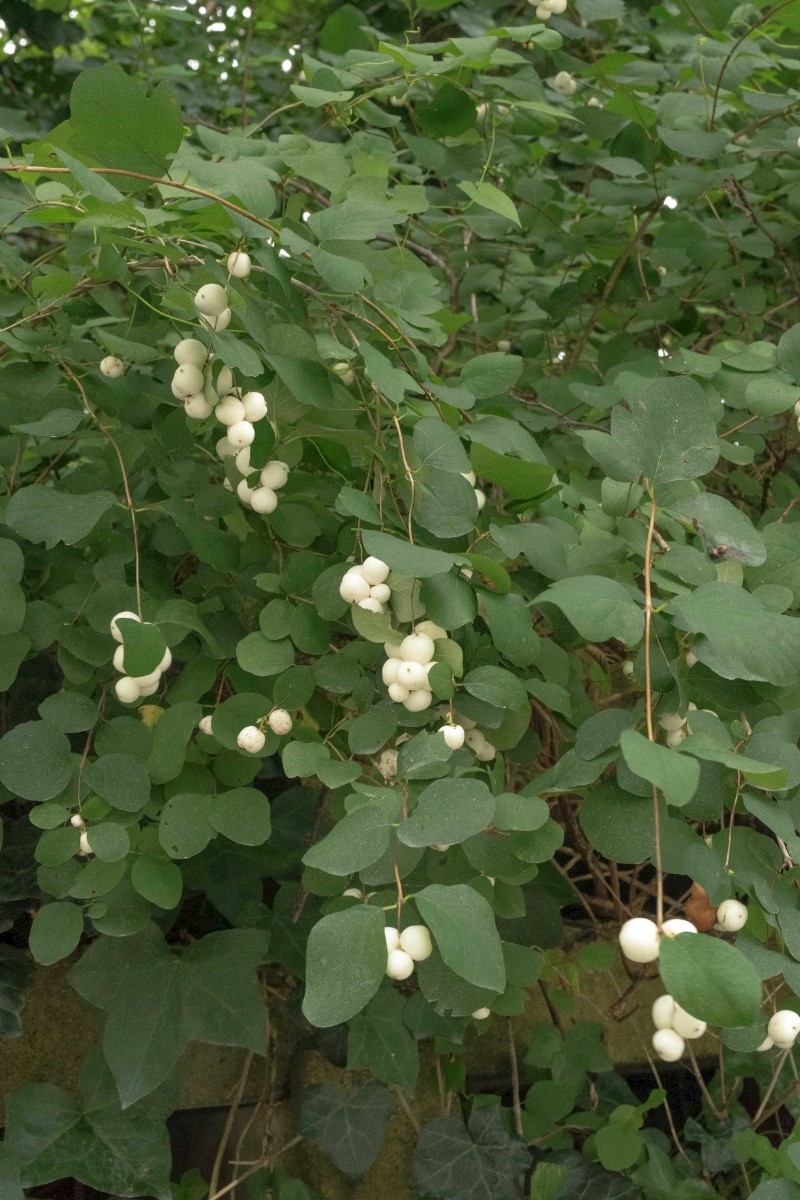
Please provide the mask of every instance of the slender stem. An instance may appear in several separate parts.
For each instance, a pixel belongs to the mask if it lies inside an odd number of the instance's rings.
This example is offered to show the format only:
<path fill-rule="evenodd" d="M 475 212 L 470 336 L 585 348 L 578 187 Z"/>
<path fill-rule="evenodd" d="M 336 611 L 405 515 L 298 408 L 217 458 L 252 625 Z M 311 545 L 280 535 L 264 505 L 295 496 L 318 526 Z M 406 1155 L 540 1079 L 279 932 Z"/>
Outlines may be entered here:
<path fill-rule="evenodd" d="M 653 719 L 653 701 L 651 659 L 652 621 L 653 610 L 651 581 L 652 561 L 652 549 L 657 508 L 650 483 L 647 479 L 645 483 L 650 495 L 650 513 L 645 550 L 644 574 L 645 596 L 645 696 L 647 737 L 650 742 L 655 742 Z M 664 914 L 664 896 L 659 797 L 655 783 L 652 788 L 652 795 L 654 826 L 654 855 L 656 871 L 656 914 L 658 930 L 662 929 Z"/>
<path fill-rule="evenodd" d="M 242 1098 L 253 1059 L 253 1051 L 248 1051 L 245 1058 L 239 1080 L 228 1113 L 214 1162 L 209 1183 L 209 1192 L 214 1193 L 218 1186 L 221 1169 L 236 1117 Z"/>
<path fill-rule="evenodd" d="M 514 1034 L 513 1022 L 508 1018 L 507 1025 L 509 1051 L 511 1067 L 512 1089 L 512 1101 L 516 1133 L 519 1137 L 523 1137 L 523 1127 L 520 1088 L 520 1080 L 518 1062 Z"/>
<path fill-rule="evenodd" d="M 81 395 L 85 412 L 94 420 L 113 448 L 119 463 L 125 495 L 126 505 L 130 513 L 134 551 L 135 590 L 138 617 L 142 619 L 141 583 L 140 578 L 140 554 L 136 513 L 129 485 L 127 473 L 119 444 L 101 420 L 90 403 L 82 382 L 65 361 L 58 360 L 61 367 L 77 387 Z"/>
<path fill-rule="evenodd" d="M 269 1158 L 260 1160 L 249 1168 L 230 1183 L 208 1196 L 207 1200 L 216 1200 L 234 1190 L 242 1181 L 263 1168 L 271 1166 L 275 1159 L 301 1142 L 303 1138 L 298 1134 L 284 1145 Z"/>
<path fill-rule="evenodd" d="M 415 497 L 415 484 L 414 477 L 407 459 L 402 431 L 397 415 L 392 413 L 392 420 L 397 433 L 401 457 L 410 488 L 410 501 L 407 519 L 407 528 L 410 543 L 414 543 L 412 523 L 412 512 L 414 507 Z"/>
<path fill-rule="evenodd" d="M 774 1070 L 772 1079 L 751 1122 L 752 1126 L 756 1128 L 761 1117 L 776 1086 L 784 1065 L 788 1057 L 791 1053 L 791 1047 L 782 1052 L 778 1059 Z"/>
<path fill-rule="evenodd" d="M 395 1086 L 393 1089 L 411 1124 L 417 1134 L 419 1134 L 420 1130 L 419 1122 L 409 1104 L 407 1099 L 400 1086 Z"/>

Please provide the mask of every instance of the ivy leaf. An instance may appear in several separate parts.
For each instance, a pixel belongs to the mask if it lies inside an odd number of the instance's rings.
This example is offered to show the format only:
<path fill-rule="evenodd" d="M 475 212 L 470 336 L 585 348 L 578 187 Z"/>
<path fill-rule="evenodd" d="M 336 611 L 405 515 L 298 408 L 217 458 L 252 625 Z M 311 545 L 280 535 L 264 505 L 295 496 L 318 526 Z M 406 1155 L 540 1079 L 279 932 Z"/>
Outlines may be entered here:
<path fill-rule="evenodd" d="M 0 1038 L 19 1036 L 22 1032 L 20 1017 L 25 998 L 25 993 L 33 978 L 33 969 L 28 955 L 13 947 L 0 944 Z"/>
<path fill-rule="evenodd" d="M 420 1068 L 418 1043 L 403 1021 L 407 1002 L 392 986 L 381 989 L 362 1013 L 357 1015 L 349 1024 L 347 1070 L 368 1069 L 382 1083 L 401 1086 L 409 1096 L 413 1096 Z"/>
<path fill-rule="evenodd" d="M 534 602 L 538 605 L 551 604 L 558 608 L 581 636 L 591 641 L 602 642 L 615 638 L 630 646 L 636 645 L 642 638 L 644 631 L 644 614 L 630 590 L 615 580 L 599 576 L 575 576 L 570 578 L 559 580 L 537 596 Z"/>
<path fill-rule="evenodd" d="M 624 759 L 631 771 L 654 785 L 662 791 L 668 804 L 683 806 L 694 796 L 700 781 L 700 766 L 696 760 L 675 750 L 651 741 L 635 730 L 627 729 L 620 736 L 620 745 Z"/>
<path fill-rule="evenodd" d="M 761 1010 L 762 994 L 761 983 L 755 968 L 739 949 L 720 939 L 703 934 L 686 934 L 662 938 L 659 959 L 659 970 L 666 989 L 686 1011 L 712 1025 L 724 1027 L 748 1026 L 757 1020 Z"/>
<path fill-rule="evenodd" d="M 695 479 L 712 470 L 719 456 L 717 433 L 703 389 L 693 380 L 683 377 L 642 381 L 638 395 L 614 406 L 611 416 L 611 434 L 588 430 L 580 434 L 587 451 L 613 479 L 632 481 L 645 476 L 653 486 L 678 480 Z"/>
<path fill-rule="evenodd" d="M 128 938 L 104 938 L 92 944 L 69 974 L 70 981 L 83 998 L 106 1013 L 102 1046 L 124 1108 L 134 1104 L 166 1079 L 189 1040 L 205 1041 L 217 1045 L 240 1046 L 264 1054 L 266 1014 L 255 974 L 266 947 L 266 935 L 258 930 L 240 929 L 211 933 L 175 956 L 159 930 L 151 924 Z"/>
<path fill-rule="evenodd" d="M 437 948 L 445 964 L 463 979 L 477 987 L 488 989 L 499 993 L 505 989 L 506 976 L 501 944 L 491 906 L 479 892 L 467 884 L 455 884 L 451 885 L 431 884 L 416 894 L 414 900 L 424 922 L 430 928 Z"/>
<path fill-rule="evenodd" d="M 393 1106 L 391 1094 L 380 1084 L 370 1083 L 357 1088 L 348 1094 L 335 1087 L 324 1084 L 306 1088 L 302 1097 L 298 1126 L 299 1133 L 319 1146 L 343 1173 L 352 1178 L 361 1178 L 378 1156 L 383 1140 L 385 1127 Z"/>
<path fill-rule="evenodd" d="M 308 939 L 306 957 L 306 991 L 303 1003 L 303 1012 L 312 1025 L 323 1028 L 339 1024 L 355 1016 L 376 993 L 385 975 L 387 953 L 384 933 L 385 919 L 381 909 L 368 905 L 361 905 L 323 917 L 314 927 Z"/>
<path fill-rule="evenodd" d="M 29 1083 L 6 1096 L 6 1146 L 17 1154 L 20 1160 L 22 1185 L 29 1189 L 69 1177 L 101 1192 L 121 1197 L 151 1196 L 161 1200 L 170 1200 L 171 1147 L 165 1120 L 174 1106 L 174 1088 L 168 1084 L 160 1087 L 145 1099 L 123 1110 L 110 1072 L 98 1050 L 93 1050 L 82 1068 L 80 1080 L 81 1100 L 76 1100 L 60 1088 L 48 1083 Z"/>
<path fill-rule="evenodd" d="M 420 1194 L 450 1200 L 520 1200 L 523 1194 L 524 1179 L 531 1162 L 529 1150 L 520 1139 L 508 1133 L 502 1123 L 499 1106 L 474 1109 L 466 1127 L 461 1119 L 454 1117 L 439 1117 L 422 1126 L 413 1161 L 414 1178 Z"/>

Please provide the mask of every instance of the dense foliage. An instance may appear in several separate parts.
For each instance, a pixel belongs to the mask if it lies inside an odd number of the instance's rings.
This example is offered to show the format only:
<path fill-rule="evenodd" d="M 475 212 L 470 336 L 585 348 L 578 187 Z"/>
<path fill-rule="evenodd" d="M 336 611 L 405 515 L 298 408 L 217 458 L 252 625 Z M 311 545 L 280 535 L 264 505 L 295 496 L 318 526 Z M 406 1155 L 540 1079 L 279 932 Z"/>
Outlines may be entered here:
<path fill-rule="evenodd" d="M 438 1077 L 442 1113 L 421 1123 L 407 1195 L 457 1200 L 726 1196 L 784 1200 L 800 1195 L 800 1095 L 792 1050 L 800 1005 L 800 480 L 795 407 L 800 400 L 800 4 L 584 0 L 541 7 L 486 1 L 241 7 L 33 3 L 0 3 L 5 33 L 0 279 L 0 777 L 4 843 L 0 858 L 0 1033 L 17 1036 L 31 954 L 41 970 L 71 958 L 70 984 L 104 1019 L 102 1046 L 87 1048 L 80 1097 L 35 1081 L 8 1096 L 0 1168 L 5 1197 L 69 1175 L 115 1196 L 170 1196 L 169 1115 L 180 1055 L 192 1039 L 266 1054 L 268 1017 L 300 1025 L 335 1062 L 370 1074 L 350 1090 L 309 1087 L 297 1128 L 353 1179 L 370 1170 L 389 1120 L 416 1122 L 414 1093 Z M 654 1011 L 653 1091 L 637 1098 L 610 1062 L 603 1034 L 637 1008 L 657 972 L 671 998 Z M 470 1094 L 471 1047 L 498 1024 L 511 1058 L 503 1096 Z M 296 1199 L 317 1194 L 281 1169 L 278 1148 L 248 1168 L 260 1194 Z M 588 1022 L 573 1016 L 602 980 L 619 999 Z M 688 1066 L 702 1086 L 696 1111 L 674 1110 Z M 544 995 L 551 1023 L 520 1021 L 532 994 Z M 682 1061 L 673 1087 L 658 1060 Z"/>

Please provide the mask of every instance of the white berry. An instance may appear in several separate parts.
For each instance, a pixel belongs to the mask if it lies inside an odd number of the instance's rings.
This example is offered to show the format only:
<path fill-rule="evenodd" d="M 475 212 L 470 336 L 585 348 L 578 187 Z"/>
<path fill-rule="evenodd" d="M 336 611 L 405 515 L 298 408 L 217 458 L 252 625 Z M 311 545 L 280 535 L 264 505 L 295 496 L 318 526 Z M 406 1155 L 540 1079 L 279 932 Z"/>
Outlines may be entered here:
<path fill-rule="evenodd" d="M 400 657 L 404 660 L 418 663 L 424 665 L 432 661 L 435 651 L 434 641 L 426 634 L 415 633 L 406 637 L 400 645 Z"/>
<path fill-rule="evenodd" d="M 756 1048 L 756 1052 L 764 1052 L 772 1048 L 775 1044 L 774 1040 L 768 1035 Z"/>
<path fill-rule="evenodd" d="M 79 813 L 74 813 L 70 818 L 70 824 L 74 827 L 80 828 L 84 828 L 85 822 L 83 818 Z"/>
<path fill-rule="evenodd" d="M 680 731 L 686 723 L 685 718 L 678 713 L 675 712 L 671 713 L 665 713 L 658 716 L 658 723 L 661 729 L 669 733 Z"/>
<path fill-rule="evenodd" d="M 220 401 L 215 410 L 215 416 L 221 423 L 229 427 L 245 420 L 245 409 L 243 403 L 234 394 L 229 394 Z"/>
<path fill-rule="evenodd" d="M 216 452 L 219 458 L 223 460 L 227 457 L 235 456 L 237 452 L 236 448 L 232 446 L 226 435 L 216 442 Z"/>
<path fill-rule="evenodd" d="M 731 933 L 736 932 L 743 928 L 747 920 L 748 912 L 747 907 L 736 899 L 727 899 L 720 904 L 717 910 L 717 928 L 723 931 Z"/>
<path fill-rule="evenodd" d="M 658 1057 L 665 1062 L 674 1062 L 680 1060 L 685 1050 L 685 1041 L 680 1035 L 671 1029 L 658 1029 L 652 1037 L 652 1045 Z"/>
<path fill-rule="evenodd" d="M 203 325 L 213 331 L 224 331 L 229 326 L 232 316 L 232 312 L 230 308 L 226 308 L 217 316 L 201 315 L 200 320 Z"/>
<path fill-rule="evenodd" d="M 477 480 L 476 473 L 471 470 L 467 472 L 461 472 L 461 477 L 465 479 L 471 486 L 475 487 Z"/>
<path fill-rule="evenodd" d="M 629 677 L 633 675 L 634 671 L 634 662 L 631 660 L 626 660 L 622 665 L 622 674 Z"/>
<path fill-rule="evenodd" d="M 110 378 L 118 378 L 124 373 L 124 364 L 120 359 L 114 356 L 105 356 L 100 363 L 100 370 L 103 375 Z"/>
<path fill-rule="evenodd" d="M 264 515 L 274 512 L 278 504 L 278 499 L 274 491 L 268 487 L 259 487 L 253 491 L 250 497 L 250 503 L 254 512 Z"/>
<path fill-rule="evenodd" d="M 132 678 L 124 676 L 115 682 L 115 692 L 117 697 L 122 703 L 127 704 L 133 703 L 140 698 L 140 691 L 139 687 Z"/>
<path fill-rule="evenodd" d="M 391 590 L 387 584 L 382 583 L 372 586 L 370 590 L 370 594 L 371 598 L 376 600 L 383 604 L 387 603 L 391 596 Z"/>
<path fill-rule="evenodd" d="M 471 1015 L 473 1019 L 480 1020 L 487 1020 L 491 1015 L 491 1010 L 486 1006 L 474 1011 Z"/>
<path fill-rule="evenodd" d="M 273 733 L 279 736 L 284 736 L 291 732 L 293 725 L 293 721 L 291 715 L 284 709 L 278 708 L 272 710 L 268 717 L 268 724 Z"/>
<path fill-rule="evenodd" d="M 267 416 L 267 403 L 262 393 L 256 391 L 252 391 L 245 394 L 242 398 L 242 402 L 246 419 L 252 422 L 256 422 Z"/>
<path fill-rule="evenodd" d="M 114 669 L 121 673 L 124 673 L 124 646 L 120 644 L 116 649 L 113 656 L 112 662 Z"/>
<path fill-rule="evenodd" d="M 379 762 L 379 768 L 381 773 L 385 779 L 395 778 L 397 774 L 398 752 L 395 748 L 382 751 Z"/>
<path fill-rule="evenodd" d="M 387 687 L 397 682 L 397 672 L 398 668 L 401 664 L 401 660 L 394 658 L 389 658 L 383 665 L 381 674 L 383 682 Z"/>
<path fill-rule="evenodd" d="M 377 557 L 368 556 L 361 565 L 361 573 L 368 583 L 372 586 L 384 583 L 390 573 L 390 569 L 388 565 Z"/>
<path fill-rule="evenodd" d="M 161 671 L 157 670 L 141 676 L 131 677 L 139 689 L 140 693 L 144 693 L 155 687 L 160 683 Z"/>
<path fill-rule="evenodd" d="M 687 736 L 687 730 L 685 727 L 673 732 L 668 733 L 665 738 L 665 743 L 668 748 L 676 748 Z"/>
<path fill-rule="evenodd" d="M 477 504 L 478 512 L 482 511 L 486 503 L 486 495 L 481 489 L 475 488 L 474 493 Z"/>
<path fill-rule="evenodd" d="M 92 853 L 92 849 L 86 832 L 81 832 L 79 840 L 79 853 L 82 855 L 88 855 Z"/>
<path fill-rule="evenodd" d="M 657 960 L 659 953 L 659 934 L 656 924 L 648 918 L 636 917 L 630 919 L 623 924 L 619 933 L 619 941 L 622 952 L 630 961 L 638 963 L 647 963 Z"/>
<path fill-rule="evenodd" d="M 222 396 L 227 395 L 233 388 L 233 373 L 229 367 L 223 365 L 221 368 L 217 377 L 217 389 Z"/>
<path fill-rule="evenodd" d="M 420 712 L 430 707 L 432 700 L 432 693 L 428 690 L 423 688 L 409 692 L 407 697 L 403 702 L 405 708 L 410 712 Z"/>
<path fill-rule="evenodd" d="M 173 352 L 175 360 L 179 365 L 190 364 L 200 368 L 204 366 L 208 357 L 208 350 L 198 339 L 188 338 L 180 341 L 175 348 Z"/>
<path fill-rule="evenodd" d="M 447 638 L 447 632 L 444 628 L 432 621 L 428 620 L 424 620 L 416 625 L 416 634 L 426 634 L 434 641 Z"/>
<path fill-rule="evenodd" d="M 440 730 L 449 749 L 454 750 L 460 749 L 464 745 L 465 739 L 465 729 L 460 725 L 444 725 Z"/>
<path fill-rule="evenodd" d="M 404 703 L 411 694 L 408 690 L 397 682 L 392 682 L 388 687 L 388 694 L 391 700 L 395 702 Z"/>
<path fill-rule="evenodd" d="M 287 464 L 279 460 L 274 460 L 267 463 L 262 470 L 260 478 L 262 485 L 272 488 L 274 490 L 279 490 L 286 484 L 289 474 L 289 468 Z"/>
<path fill-rule="evenodd" d="M 236 489 L 239 499 L 245 504 L 249 505 L 252 499 L 253 491 L 249 486 L 246 479 L 242 479 L 237 485 Z"/>
<path fill-rule="evenodd" d="M 414 960 L 406 953 L 400 949 L 396 949 L 389 952 L 387 960 L 386 975 L 390 978 L 400 981 L 407 979 L 414 972 Z"/>
<path fill-rule="evenodd" d="M 689 1040 L 700 1038 L 706 1033 L 707 1023 L 693 1016 L 676 1003 L 671 1023 L 671 1028 L 684 1039 Z"/>
<path fill-rule="evenodd" d="M 240 473 L 246 476 L 252 473 L 257 469 L 251 465 L 250 460 L 251 446 L 247 446 L 237 452 L 235 456 L 235 464 Z"/>
<path fill-rule="evenodd" d="M 773 1041 L 775 1045 L 782 1049 L 788 1049 L 793 1046 L 800 1031 L 800 1015 L 793 1010 L 786 1010 L 777 1011 L 769 1021 L 767 1029 L 768 1035 Z"/>
<path fill-rule="evenodd" d="M 412 925 L 403 930 L 400 935 L 400 948 L 416 962 L 423 961 L 429 957 L 433 950 L 433 946 L 430 933 L 425 925 Z"/>
<path fill-rule="evenodd" d="M 212 735 L 212 715 L 204 715 L 199 722 L 199 729 L 205 734 Z"/>
<path fill-rule="evenodd" d="M 358 607 L 367 611 L 370 611 L 377 614 L 381 614 L 385 611 L 381 602 L 371 597 L 367 597 L 367 598 L 358 602 Z"/>
<path fill-rule="evenodd" d="M 238 449 L 250 445 L 254 441 L 255 435 L 254 427 L 248 420 L 241 420 L 236 423 L 228 427 L 228 432 L 227 437 L 232 446 Z"/>
<path fill-rule="evenodd" d="M 212 414 L 213 410 L 212 405 L 208 403 L 202 393 L 200 393 L 184 398 L 183 407 L 188 417 L 197 420 L 203 420 L 208 418 Z"/>
<path fill-rule="evenodd" d="M 199 313 L 205 316 L 216 318 L 220 316 L 227 307 L 228 300 L 226 290 L 218 284 L 210 283 L 201 287 L 195 294 L 194 303 Z"/>
<path fill-rule="evenodd" d="M 361 573 L 351 568 L 344 576 L 339 588 L 341 598 L 349 603 L 357 603 L 370 597 L 370 586 Z"/>
<path fill-rule="evenodd" d="M 400 933 L 398 929 L 388 925 L 384 930 L 387 953 L 400 948 Z"/>
<path fill-rule="evenodd" d="M 422 664 L 412 661 L 401 661 L 396 670 L 396 681 L 411 692 L 421 688 L 427 688 L 427 671 Z"/>
<path fill-rule="evenodd" d="M 568 96 L 573 95 L 577 88 L 577 84 L 573 76 L 566 71 L 560 71 L 555 77 L 553 81 L 553 86 L 556 91 L 563 95 Z"/>
<path fill-rule="evenodd" d="M 240 749 L 253 753 L 257 753 L 263 748 L 266 739 L 264 733 L 255 726 L 251 725 L 243 728 L 237 736 L 237 744 Z"/>
<path fill-rule="evenodd" d="M 234 251 L 227 257 L 227 269 L 231 276 L 241 279 L 246 279 L 250 274 L 252 265 L 251 260 L 249 255 L 242 251 Z"/>
<path fill-rule="evenodd" d="M 691 933 L 695 934 L 698 932 L 696 926 L 691 922 L 682 918 L 671 918 L 663 922 L 663 933 L 669 936 L 675 936 L 685 933 Z"/>
<path fill-rule="evenodd" d="M 112 636 L 117 643 L 122 643 L 123 639 L 122 633 L 117 624 L 119 620 L 132 620 L 141 623 L 141 619 L 136 613 L 128 611 L 123 611 L 116 614 L 112 619 L 110 623 L 110 629 Z"/>
<path fill-rule="evenodd" d="M 658 1029 L 670 1028 L 672 1024 L 672 1020 L 676 1007 L 675 1001 L 671 995 L 666 994 L 657 998 L 654 1002 L 651 1009 L 651 1014 L 654 1026 Z"/>
<path fill-rule="evenodd" d="M 184 398 L 202 393 L 205 383 L 202 369 L 190 363 L 177 366 L 172 382 L 174 391 Z"/>

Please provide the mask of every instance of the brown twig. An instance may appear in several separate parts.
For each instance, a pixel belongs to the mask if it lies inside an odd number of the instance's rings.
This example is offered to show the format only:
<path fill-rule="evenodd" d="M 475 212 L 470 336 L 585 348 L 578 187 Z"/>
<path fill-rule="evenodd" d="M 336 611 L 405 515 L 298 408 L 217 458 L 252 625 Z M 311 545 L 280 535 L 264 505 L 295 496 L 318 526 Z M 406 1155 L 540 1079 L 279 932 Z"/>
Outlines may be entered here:
<path fill-rule="evenodd" d="M 651 657 L 652 623 L 653 610 L 651 580 L 652 564 L 652 550 L 657 508 L 650 481 L 646 479 L 645 484 L 650 495 L 650 512 L 645 550 L 644 573 L 645 597 L 645 698 L 647 737 L 650 742 L 655 742 L 653 719 L 653 699 Z M 654 854 L 656 873 L 656 918 L 659 932 L 662 928 L 664 916 L 664 896 L 659 797 L 657 787 L 653 783 L 652 792 L 654 827 Z"/>

